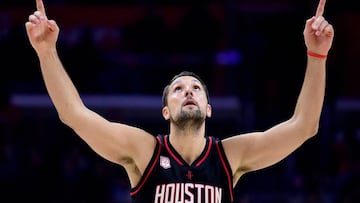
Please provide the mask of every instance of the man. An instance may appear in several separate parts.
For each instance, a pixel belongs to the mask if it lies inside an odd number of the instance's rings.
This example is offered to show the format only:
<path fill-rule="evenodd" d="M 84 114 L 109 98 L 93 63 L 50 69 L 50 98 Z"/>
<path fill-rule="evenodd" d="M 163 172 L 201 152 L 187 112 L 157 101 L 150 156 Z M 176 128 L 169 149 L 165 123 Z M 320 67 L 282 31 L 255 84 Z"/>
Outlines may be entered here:
<path fill-rule="evenodd" d="M 293 115 L 287 120 L 263 132 L 254 132 L 234 136 L 221 140 L 205 135 L 205 123 L 206 117 L 210 117 L 212 111 L 206 86 L 198 76 L 190 72 L 184 72 L 174 77 L 168 86 L 164 88 L 162 114 L 165 119 L 169 120 L 170 132 L 165 136 L 154 136 L 141 129 L 123 124 L 111 122 L 86 107 L 83 103 L 76 89 L 64 68 L 58 56 L 56 47 L 59 31 L 56 21 L 47 19 L 42 0 L 37 0 L 37 10 L 31 15 L 25 25 L 30 42 L 37 53 L 46 87 L 62 122 L 70 127 L 97 153 L 109 161 L 116 163 L 125 168 L 131 185 L 131 195 L 134 202 L 191 202 L 222 203 L 233 202 L 233 188 L 243 174 L 270 166 L 285 158 L 307 140 L 317 133 L 324 98 L 326 70 L 326 57 L 331 47 L 334 35 L 333 27 L 324 19 L 323 14 L 326 0 L 320 0 L 315 16 L 307 20 L 303 34 L 308 55 L 306 72 L 303 84 Z"/>

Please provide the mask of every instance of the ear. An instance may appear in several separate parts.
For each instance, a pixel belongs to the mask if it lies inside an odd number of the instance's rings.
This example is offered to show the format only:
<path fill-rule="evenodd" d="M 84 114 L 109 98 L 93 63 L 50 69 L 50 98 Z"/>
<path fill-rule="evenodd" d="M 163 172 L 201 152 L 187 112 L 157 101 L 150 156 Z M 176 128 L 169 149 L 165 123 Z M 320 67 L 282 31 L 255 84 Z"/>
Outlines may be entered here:
<path fill-rule="evenodd" d="M 210 104 L 207 104 L 206 114 L 208 118 L 209 117 L 210 118 L 212 114 L 212 108 Z"/>
<path fill-rule="evenodd" d="M 166 106 L 162 108 L 162 114 L 165 120 L 169 120 L 170 116 L 169 111 L 167 106 Z"/>

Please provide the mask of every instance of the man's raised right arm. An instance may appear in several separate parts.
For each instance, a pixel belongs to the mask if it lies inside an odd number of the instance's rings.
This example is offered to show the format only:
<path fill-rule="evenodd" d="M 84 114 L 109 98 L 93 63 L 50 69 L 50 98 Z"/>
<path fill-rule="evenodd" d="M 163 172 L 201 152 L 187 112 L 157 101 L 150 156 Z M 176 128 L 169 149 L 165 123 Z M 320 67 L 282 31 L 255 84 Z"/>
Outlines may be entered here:
<path fill-rule="evenodd" d="M 119 123 L 110 122 L 98 114 L 92 111 L 85 106 L 77 90 L 66 71 L 58 55 L 56 45 L 59 33 L 59 28 L 55 21 L 47 18 L 42 0 L 36 0 L 37 4 L 37 10 L 31 15 L 25 25 L 28 37 L 32 46 L 37 53 L 40 63 L 41 71 L 46 88 L 62 122 L 70 127 L 97 153 L 108 160 L 122 165 L 126 167 L 129 164 L 136 167 L 142 172 L 145 168 L 150 159 L 156 144 L 155 138 L 143 130 Z"/>

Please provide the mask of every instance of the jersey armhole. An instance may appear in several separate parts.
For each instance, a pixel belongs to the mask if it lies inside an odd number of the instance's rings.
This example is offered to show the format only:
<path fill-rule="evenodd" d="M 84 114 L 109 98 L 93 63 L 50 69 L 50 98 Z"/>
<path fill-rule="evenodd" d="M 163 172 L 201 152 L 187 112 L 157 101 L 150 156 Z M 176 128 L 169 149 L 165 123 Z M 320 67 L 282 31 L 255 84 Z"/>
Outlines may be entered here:
<path fill-rule="evenodd" d="M 148 164 L 138 184 L 130 190 L 130 195 L 132 196 L 139 192 L 143 185 L 144 185 L 151 174 L 160 156 L 161 148 L 161 141 L 159 137 L 156 137 L 157 142 L 156 145 L 154 152 L 151 159 Z"/>
<path fill-rule="evenodd" d="M 227 178 L 228 182 L 228 186 L 230 193 L 231 198 L 231 202 L 233 202 L 234 199 L 233 194 L 233 181 L 232 170 L 229 163 L 222 145 L 222 143 L 220 140 L 216 140 L 216 148 L 218 152 L 219 156 L 220 157 L 222 166 L 223 166 L 226 173 Z"/>

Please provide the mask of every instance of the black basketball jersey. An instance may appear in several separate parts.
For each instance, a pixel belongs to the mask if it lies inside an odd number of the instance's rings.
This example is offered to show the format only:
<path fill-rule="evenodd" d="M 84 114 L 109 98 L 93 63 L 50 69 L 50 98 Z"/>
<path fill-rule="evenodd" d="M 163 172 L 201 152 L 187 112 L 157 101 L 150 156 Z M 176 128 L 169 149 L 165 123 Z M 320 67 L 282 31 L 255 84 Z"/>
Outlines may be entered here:
<path fill-rule="evenodd" d="M 220 140 L 213 137 L 206 137 L 206 146 L 201 154 L 191 165 L 187 164 L 179 154 L 175 150 L 170 143 L 168 134 L 164 136 L 160 135 L 156 137 L 157 139 L 157 144 L 152 157 L 140 181 L 136 187 L 132 188 L 130 193 L 133 203 L 229 203 L 233 202 L 233 179 L 231 169 L 225 154 Z"/>

